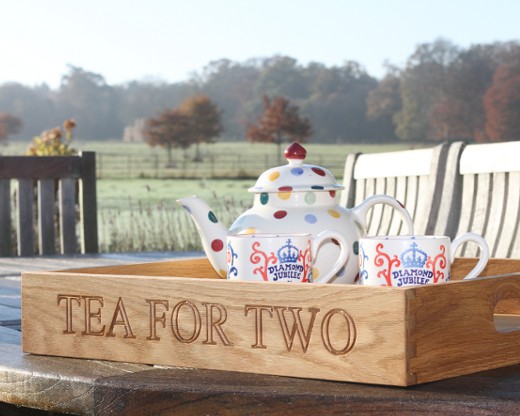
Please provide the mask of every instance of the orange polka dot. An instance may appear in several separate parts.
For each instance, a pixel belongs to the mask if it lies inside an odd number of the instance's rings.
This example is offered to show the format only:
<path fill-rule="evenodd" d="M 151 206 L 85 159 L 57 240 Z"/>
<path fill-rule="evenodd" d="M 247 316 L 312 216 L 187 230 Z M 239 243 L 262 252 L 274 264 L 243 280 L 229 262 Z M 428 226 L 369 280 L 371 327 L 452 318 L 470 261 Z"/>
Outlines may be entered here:
<path fill-rule="evenodd" d="M 338 211 L 330 209 L 329 211 L 328 209 L 328 214 L 334 218 L 338 218 L 340 217 L 340 213 Z"/>
<path fill-rule="evenodd" d="M 269 178 L 270 181 L 274 181 L 279 178 L 280 174 L 278 171 L 277 171 L 270 173 L 268 178 Z"/>
<path fill-rule="evenodd" d="M 250 228 L 246 228 L 243 232 L 243 234 L 252 234 L 256 233 L 256 228 L 252 227 L 248 227 Z"/>
<path fill-rule="evenodd" d="M 279 198 L 283 200 L 286 200 L 290 198 L 291 194 L 291 192 L 279 192 L 278 195 Z"/>

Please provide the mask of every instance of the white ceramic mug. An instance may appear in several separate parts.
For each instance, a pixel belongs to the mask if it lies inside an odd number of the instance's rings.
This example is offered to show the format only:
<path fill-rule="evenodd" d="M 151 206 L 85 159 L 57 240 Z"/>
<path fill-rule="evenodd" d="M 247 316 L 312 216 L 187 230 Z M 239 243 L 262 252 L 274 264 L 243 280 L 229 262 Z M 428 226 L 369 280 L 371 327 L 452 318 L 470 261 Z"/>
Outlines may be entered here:
<path fill-rule="evenodd" d="M 228 236 L 227 241 L 227 262 L 228 268 L 227 279 L 234 280 L 307 283 L 305 282 L 326 283 L 345 265 L 349 253 L 348 246 L 345 238 L 338 232 L 326 230 L 320 233 L 314 238 L 309 234 L 243 234 Z M 325 241 L 333 238 L 340 245 L 340 253 L 336 261 L 326 273 L 313 280 L 313 262 L 320 247 Z"/>
<path fill-rule="evenodd" d="M 477 277 L 485 267 L 489 259 L 489 249 L 487 243 L 480 235 L 473 233 L 465 233 L 455 239 L 451 242 L 449 237 L 443 236 L 386 236 L 361 238 L 359 247 L 360 285 L 391 286 L 400 287 L 418 285 L 442 283 L 450 280 L 451 274 L 451 265 L 454 260 L 456 251 L 460 245 L 466 242 L 476 242 L 482 251 L 478 263 L 464 279 L 471 279 Z"/>

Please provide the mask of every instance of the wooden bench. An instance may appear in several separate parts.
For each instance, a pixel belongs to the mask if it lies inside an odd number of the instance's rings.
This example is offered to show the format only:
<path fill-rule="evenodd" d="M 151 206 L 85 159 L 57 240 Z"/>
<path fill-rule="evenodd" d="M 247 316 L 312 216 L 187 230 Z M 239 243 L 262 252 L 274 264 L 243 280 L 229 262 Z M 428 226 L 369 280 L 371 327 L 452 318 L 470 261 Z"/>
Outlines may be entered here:
<path fill-rule="evenodd" d="M 58 245 L 62 254 L 71 254 L 79 251 L 83 253 L 98 253 L 96 177 L 95 152 L 82 152 L 77 156 L 0 156 L 0 256 L 12 256 L 15 252 L 21 256 L 32 256 L 36 251 L 41 255 L 54 254 Z M 16 181 L 15 198 L 11 196 L 11 180 Z M 79 243 L 75 227 L 80 222 Z M 14 222 L 16 231 L 16 244 L 14 240 L 12 226 Z M 59 235 L 59 245 L 56 240 L 55 235 Z M 79 206 L 79 221 L 76 207 Z M 38 195 L 35 200 L 35 187 Z M 57 212 L 59 220 L 55 221 Z M 34 226 L 35 220 L 39 226 Z"/>
<path fill-rule="evenodd" d="M 349 207 L 354 207 L 370 196 L 377 194 L 386 194 L 394 197 L 404 205 L 414 220 L 415 234 L 432 234 L 436 232 L 437 217 L 449 150 L 449 144 L 442 144 L 431 148 L 391 152 L 367 154 L 349 154 L 346 160 L 343 180 L 345 188 L 341 196 L 341 205 Z M 402 227 L 401 218 L 389 207 L 380 205 L 372 208 L 368 215 L 368 235 L 398 235 L 406 231 L 406 227 Z"/>
<path fill-rule="evenodd" d="M 446 192 L 450 192 L 460 200 L 454 199 L 454 203 L 452 210 L 460 213 L 456 235 L 469 231 L 472 231 L 482 235 L 489 244 L 491 257 L 501 258 L 520 258 L 520 141 L 499 143 L 466 145 L 463 150 L 460 159 L 460 163 L 454 167 L 458 172 L 457 180 L 453 188 L 446 184 Z M 462 256 L 473 257 L 478 255 L 478 249 L 476 245 L 469 244 L 462 248 Z"/>
<path fill-rule="evenodd" d="M 341 197 L 341 204 L 351 208 L 373 194 L 385 194 L 393 196 L 405 205 L 414 220 L 416 234 L 449 235 L 452 239 L 463 233 L 471 231 L 482 235 L 488 242 L 492 257 L 511 258 L 520 258 L 520 142 L 467 145 L 463 142 L 452 142 L 426 149 L 370 154 L 348 154 L 345 162 L 344 184 L 346 188 Z M 368 219 L 368 235 L 400 234 L 403 230 L 399 216 L 395 216 L 389 207 L 374 207 Z M 466 243 L 456 255 L 466 257 L 478 257 L 478 246 Z"/>

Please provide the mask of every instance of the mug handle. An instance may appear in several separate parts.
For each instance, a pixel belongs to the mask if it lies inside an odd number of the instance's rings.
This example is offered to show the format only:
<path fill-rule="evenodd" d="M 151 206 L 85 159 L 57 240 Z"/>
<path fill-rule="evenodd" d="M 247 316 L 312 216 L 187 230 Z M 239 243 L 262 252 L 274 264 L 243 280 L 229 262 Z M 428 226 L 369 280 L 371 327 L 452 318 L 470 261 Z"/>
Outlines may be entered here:
<path fill-rule="evenodd" d="M 359 220 L 365 230 L 367 227 L 367 213 L 374 205 L 378 204 L 389 205 L 398 212 L 401 216 L 408 229 L 408 235 L 413 235 L 414 233 L 413 221 L 409 213 L 404 206 L 396 199 L 388 195 L 373 195 L 364 200 L 361 204 L 351 209 Z"/>
<path fill-rule="evenodd" d="M 455 253 L 457 250 L 463 243 L 471 241 L 477 243 L 482 251 L 478 262 L 474 268 L 468 273 L 464 280 L 472 279 L 476 277 L 483 271 L 486 266 L 490 256 L 488 244 L 483 237 L 477 234 L 470 232 L 461 235 L 456 238 L 452 241 L 450 255 L 450 264 L 452 264 L 455 258 Z"/>
<path fill-rule="evenodd" d="M 340 253 L 336 261 L 329 272 L 324 275 L 318 278 L 319 283 L 328 283 L 331 278 L 335 276 L 338 271 L 345 265 L 347 260 L 349 256 L 349 246 L 347 241 L 343 235 L 335 231 L 327 230 L 320 232 L 317 236 L 312 239 L 311 249 L 313 262 L 320 247 L 325 240 L 331 239 L 335 239 L 339 243 L 340 247 Z"/>

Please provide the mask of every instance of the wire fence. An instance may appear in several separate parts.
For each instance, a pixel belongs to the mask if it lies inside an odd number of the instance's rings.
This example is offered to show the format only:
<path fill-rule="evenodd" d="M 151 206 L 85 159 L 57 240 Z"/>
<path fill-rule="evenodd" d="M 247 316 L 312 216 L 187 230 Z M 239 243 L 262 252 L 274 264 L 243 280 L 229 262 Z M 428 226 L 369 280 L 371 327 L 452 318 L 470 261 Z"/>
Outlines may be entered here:
<path fill-rule="evenodd" d="M 198 161 L 191 157 L 177 160 L 172 163 L 168 162 L 166 155 L 152 154 L 145 154 L 141 155 L 133 154 L 103 153 L 97 153 L 97 177 L 101 179 L 134 178 L 217 178 L 256 178 L 262 172 L 272 167 L 286 163 L 285 159 L 280 160 L 276 156 L 235 153 L 219 153 L 207 155 Z M 308 163 L 326 167 L 337 177 L 342 175 L 345 158 L 345 154 L 330 154 L 326 155 L 317 155 L 313 158 L 305 161 Z"/>

